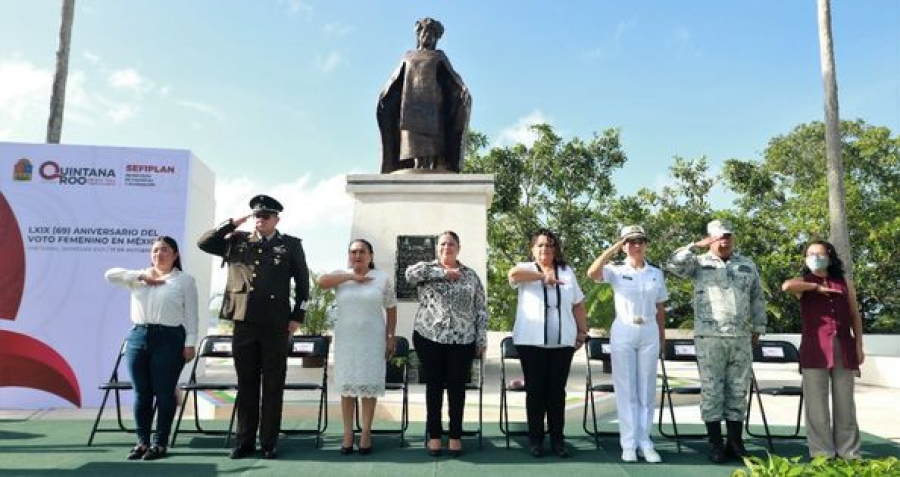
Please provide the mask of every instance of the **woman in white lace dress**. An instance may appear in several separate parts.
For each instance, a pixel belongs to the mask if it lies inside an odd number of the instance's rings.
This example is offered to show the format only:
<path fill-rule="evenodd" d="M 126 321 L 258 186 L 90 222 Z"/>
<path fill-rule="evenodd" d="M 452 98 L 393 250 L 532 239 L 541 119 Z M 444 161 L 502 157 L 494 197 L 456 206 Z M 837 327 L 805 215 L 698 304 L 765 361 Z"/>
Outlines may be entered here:
<path fill-rule="evenodd" d="M 317 283 L 324 289 L 336 288 L 337 320 L 335 327 L 335 383 L 341 394 L 341 408 L 344 428 L 341 453 L 347 455 L 353 452 L 353 422 L 356 403 L 359 397 L 362 402 L 362 431 L 358 446 L 360 455 L 368 455 L 372 451 L 371 430 L 377 397 L 384 395 L 386 361 L 394 352 L 394 336 L 396 324 L 396 296 L 390 276 L 374 267 L 372 245 L 366 240 L 356 239 L 349 246 L 349 268 L 320 276 Z"/>

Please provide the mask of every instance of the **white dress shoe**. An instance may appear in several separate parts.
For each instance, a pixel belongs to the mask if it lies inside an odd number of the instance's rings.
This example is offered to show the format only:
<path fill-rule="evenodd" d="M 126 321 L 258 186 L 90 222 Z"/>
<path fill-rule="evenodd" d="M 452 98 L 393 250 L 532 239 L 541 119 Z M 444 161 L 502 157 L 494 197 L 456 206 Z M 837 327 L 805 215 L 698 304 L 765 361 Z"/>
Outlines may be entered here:
<path fill-rule="evenodd" d="M 644 449 L 639 449 L 638 452 L 645 460 L 646 462 L 651 463 L 658 463 L 662 462 L 660 455 L 652 448 L 648 448 Z"/>
<path fill-rule="evenodd" d="M 623 449 L 621 459 L 626 462 L 637 462 L 637 455 L 635 449 Z"/>

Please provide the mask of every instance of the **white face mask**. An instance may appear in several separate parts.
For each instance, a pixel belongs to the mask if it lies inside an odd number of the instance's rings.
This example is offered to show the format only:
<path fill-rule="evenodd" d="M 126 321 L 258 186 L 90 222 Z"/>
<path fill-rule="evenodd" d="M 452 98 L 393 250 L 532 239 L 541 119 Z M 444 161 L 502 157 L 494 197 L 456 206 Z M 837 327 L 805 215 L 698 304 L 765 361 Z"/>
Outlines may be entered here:
<path fill-rule="evenodd" d="M 828 257 L 816 256 L 817 255 L 806 256 L 805 262 L 806 266 L 813 271 L 818 271 L 826 269 L 829 265 L 829 261 Z"/>

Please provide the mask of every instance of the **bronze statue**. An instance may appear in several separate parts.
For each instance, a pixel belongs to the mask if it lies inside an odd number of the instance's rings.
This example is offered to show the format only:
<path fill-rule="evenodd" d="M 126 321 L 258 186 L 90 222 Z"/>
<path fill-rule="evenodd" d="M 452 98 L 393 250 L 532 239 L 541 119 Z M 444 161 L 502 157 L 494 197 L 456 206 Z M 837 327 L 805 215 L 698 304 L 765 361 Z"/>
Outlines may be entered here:
<path fill-rule="evenodd" d="M 417 49 L 406 52 L 399 66 L 379 96 L 377 108 L 377 118 L 382 140 L 382 174 L 411 169 L 416 172 L 460 172 L 471 106 L 471 99 L 468 89 L 453 68 L 443 51 L 435 49 L 438 40 L 443 34 L 444 29 L 441 23 L 431 18 L 424 18 L 416 22 Z"/>

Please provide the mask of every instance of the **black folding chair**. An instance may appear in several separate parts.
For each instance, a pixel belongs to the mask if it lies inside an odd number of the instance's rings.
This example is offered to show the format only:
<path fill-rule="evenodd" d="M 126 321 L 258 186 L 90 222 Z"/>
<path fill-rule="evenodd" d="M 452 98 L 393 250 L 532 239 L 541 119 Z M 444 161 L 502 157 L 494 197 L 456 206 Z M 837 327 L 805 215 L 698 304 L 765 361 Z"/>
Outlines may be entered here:
<path fill-rule="evenodd" d="M 501 342 L 501 370 L 500 403 L 500 416 L 499 426 L 502 433 L 504 434 L 506 442 L 506 448 L 510 449 L 510 437 L 515 436 L 527 436 L 528 432 L 527 428 L 517 430 L 512 428 L 509 418 L 509 398 L 508 393 L 516 393 L 525 392 L 526 388 L 524 382 L 518 383 L 510 383 L 507 367 L 508 365 L 507 361 L 519 361 L 519 356 L 512 337 L 506 337 Z"/>
<path fill-rule="evenodd" d="M 745 427 L 748 435 L 759 438 L 766 437 L 770 452 L 774 452 L 773 439 L 802 439 L 806 437 L 801 434 L 801 420 L 804 397 L 802 387 L 798 384 L 761 387 L 755 375 L 755 371 L 751 368 L 751 383 L 745 422 Z M 781 396 L 795 397 L 798 401 L 796 420 L 793 431 L 789 433 L 773 433 L 770 428 L 769 423 L 762 400 L 763 395 L 776 397 Z M 799 372 L 799 353 L 797 349 L 792 343 L 784 341 L 760 340 L 753 349 L 753 363 L 770 364 L 796 364 Z M 753 404 L 754 393 L 758 403 L 765 433 L 761 434 L 753 432 L 750 425 L 750 415 Z"/>
<path fill-rule="evenodd" d="M 331 338 L 323 336 L 292 336 L 289 358 L 317 358 L 323 361 L 320 375 L 309 381 L 299 381 L 287 380 L 284 387 L 285 392 L 294 391 L 312 392 L 317 394 L 318 404 L 317 423 L 315 428 L 296 428 L 288 429 L 282 428 L 281 432 L 286 435 L 316 435 L 316 448 L 321 446 L 322 437 L 328 425 L 328 407 L 327 396 L 328 388 L 327 384 L 328 378 L 328 358 Z"/>
<path fill-rule="evenodd" d="M 227 430 L 204 428 L 200 423 L 198 392 L 203 391 L 233 391 L 237 393 L 237 380 L 221 381 L 210 380 L 208 375 L 202 380 L 198 379 L 197 370 L 201 362 L 207 364 L 207 360 L 224 359 L 233 360 L 232 335 L 211 335 L 204 338 L 199 345 L 197 354 L 193 364 L 188 382 L 179 386 L 184 393 L 179 413 L 173 431 L 171 445 L 174 447 L 177 438 L 180 433 L 191 433 L 211 435 L 226 435 L 224 447 L 229 446 L 240 396 L 236 394 L 233 408 Z M 194 430 L 181 430 L 181 423 L 189 398 L 193 401 L 194 421 Z"/>
<path fill-rule="evenodd" d="M 584 347 L 587 365 L 583 414 L 583 428 L 586 434 L 593 437 L 597 448 L 600 449 L 599 436 L 619 436 L 619 430 L 600 430 L 597 423 L 595 396 L 596 392 L 609 393 L 615 393 L 613 383 L 595 383 L 593 374 L 598 362 L 611 362 L 611 351 L 609 338 L 603 337 L 588 337 Z M 588 410 L 590 406 L 592 428 L 588 428 Z"/>
<path fill-rule="evenodd" d="M 697 363 L 697 358 L 695 342 L 691 339 L 667 339 L 665 345 L 665 353 L 660 359 L 662 374 L 661 402 L 659 408 L 658 430 L 661 435 L 668 438 L 675 438 L 678 452 L 681 452 L 681 439 L 688 438 L 700 438 L 708 436 L 706 432 L 698 433 L 685 433 L 679 431 L 674 411 L 673 395 L 701 395 L 701 388 L 699 384 L 673 386 L 670 381 L 665 362 Z M 665 429 L 663 421 L 664 411 L 667 406 L 672 424 L 672 431 L 670 432 Z"/>
<path fill-rule="evenodd" d="M 385 391 L 400 391 L 402 395 L 402 402 L 400 428 L 395 429 L 375 428 L 370 431 L 374 434 L 399 434 L 401 448 L 406 446 L 405 435 L 409 425 L 409 403 L 408 399 L 409 381 L 408 377 L 410 348 L 408 340 L 400 336 L 396 336 L 394 354 L 386 366 Z M 356 433 L 362 432 L 358 399 L 355 414 Z"/>
<path fill-rule="evenodd" d="M 122 416 L 120 392 L 134 389 L 132 383 L 128 381 L 123 381 L 119 379 L 119 368 L 123 358 L 128 341 L 123 341 L 116 358 L 110 378 L 105 382 L 97 387 L 104 392 L 103 399 L 91 431 L 87 445 L 91 446 L 96 433 L 101 432 L 124 432 L 129 433 L 134 432 L 134 429 L 129 428 L 124 424 Z M 116 406 L 117 427 L 111 427 L 103 428 L 99 427 L 100 421 L 111 392 L 114 394 Z"/>

